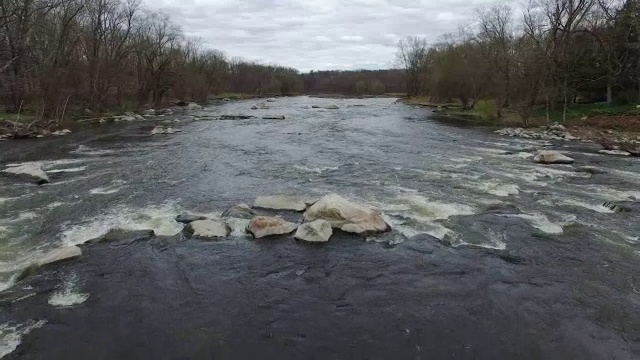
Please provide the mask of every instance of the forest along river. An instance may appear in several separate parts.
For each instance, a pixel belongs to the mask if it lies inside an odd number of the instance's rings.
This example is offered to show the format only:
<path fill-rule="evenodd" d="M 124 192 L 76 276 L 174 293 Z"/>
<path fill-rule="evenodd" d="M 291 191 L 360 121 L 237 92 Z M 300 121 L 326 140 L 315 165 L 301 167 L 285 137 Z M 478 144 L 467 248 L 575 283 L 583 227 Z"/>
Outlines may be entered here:
<path fill-rule="evenodd" d="M 640 162 L 636 159 L 600 155 L 592 144 L 558 143 L 500 137 L 486 130 L 451 126 L 434 121 L 429 110 L 394 103 L 395 99 L 361 99 L 343 100 L 299 97 L 277 99 L 268 110 L 249 110 L 257 101 L 242 101 L 136 122 L 87 127 L 63 138 L 0 142 L 0 165 L 42 161 L 52 183 L 40 187 L 0 176 L 0 276 L 2 290 L 0 313 L 0 354 L 13 358 L 188 358 L 277 356 L 287 358 L 496 358 L 640 358 L 640 221 L 637 213 L 615 213 L 602 203 L 640 198 Z M 393 228 L 393 232 L 364 240 L 337 233 L 328 244 L 315 248 L 296 243 L 291 237 L 253 241 L 244 235 L 245 220 L 232 220 L 233 238 L 209 243 L 181 237 L 182 226 L 173 220 L 180 213 L 191 212 L 215 217 L 233 204 L 252 203 L 255 196 L 279 194 L 319 196 L 332 192 L 380 210 Z M 115 228 L 131 230 L 153 229 L 158 237 L 149 242 L 84 246 L 82 259 L 46 269 L 16 284 L 16 275 L 49 250 L 65 245 L 82 244 Z M 576 160 L 575 165 L 534 165 L 532 155 L 542 148 L 560 150 Z M 159 122 L 170 122 L 183 133 L 151 136 L 149 131 Z M 224 121 L 215 117 L 230 114 L 255 115 L 256 119 Z M 499 204 L 514 204 L 520 211 L 489 211 Z M 600 175 L 575 171 L 582 166 L 598 167 Z M 285 115 L 287 120 L 262 120 L 263 115 Z M 315 109 L 330 105 L 337 104 L 339 110 Z"/>

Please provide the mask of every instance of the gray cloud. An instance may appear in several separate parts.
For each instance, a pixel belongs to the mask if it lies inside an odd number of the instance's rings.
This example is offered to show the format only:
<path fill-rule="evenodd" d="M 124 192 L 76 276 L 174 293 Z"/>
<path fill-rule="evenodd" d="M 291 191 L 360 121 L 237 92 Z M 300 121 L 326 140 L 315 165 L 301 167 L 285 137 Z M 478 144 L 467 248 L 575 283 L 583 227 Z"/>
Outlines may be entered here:
<path fill-rule="evenodd" d="M 398 40 L 404 36 L 425 36 L 429 42 L 435 42 L 442 34 L 455 31 L 461 25 L 468 24 L 474 8 L 491 4 L 492 0 L 308 0 L 147 0 L 147 7 L 164 11 L 190 35 L 201 38 L 206 47 L 219 49 L 231 56 L 239 56 L 246 59 L 289 66 L 303 71 L 335 69 L 371 69 L 386 68 L 392 65 Z"/>

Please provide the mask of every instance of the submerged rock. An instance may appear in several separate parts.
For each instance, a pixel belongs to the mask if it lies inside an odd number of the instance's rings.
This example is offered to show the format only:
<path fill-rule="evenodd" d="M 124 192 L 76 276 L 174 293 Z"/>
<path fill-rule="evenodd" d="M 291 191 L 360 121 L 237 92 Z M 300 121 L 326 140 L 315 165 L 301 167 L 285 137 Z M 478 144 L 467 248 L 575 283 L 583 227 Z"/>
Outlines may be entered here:
<path fill-rule="evenodd" d="M 146 241 L 151 239 L 156 235 L 153 229 L 138 230 L 112 229 L 104 235 L 98 238 L 90 240 L 86 242 L 87 244 L 102 243 L 117 243 L 121 245 L 125 245 L 134 243 L 140 241 Z"/>
<path fill-rule="evenodd" d="M 181 223 L 188 224 L 195 221 L 201 220 L 205 220 L 207 219 L 205 216 L 188 214 L 179 214 L 175 219 L 175 221 Z"/>
<path fill-rule="evenodd" d="M 246 204 L 242 203 L 232 207 L 223 212 L 222 217 L 238 218 L 243 219 L 252 219 L 255 215 L 252 209 Z"/>
<path fill-rule="evenodd" d="M 286 210 L 302 212 L 307 209 L 306 199 L 300 197 L 283 195 L 276 195 L 272 196 L 262 196 L 257 198 L 254 202 L 253 207 L 256 208 L 261 208 L 275 210 Z"/>
<path fill-rule="evenodd" d="M 606 174 L 607 172 L 603 169 L 591 166 L 584 166 L 576 169 L 575 172 L 582 173 L 586 173 L 594 175 L 601 174 Z"/>
<path fill-rule="evenodd" d="M 254 119 L 255 117 L 256 116 L 240 115 L 223 115 L 218 119 L 223 120 L 241 120 Z"/>
<path fill-rule="evenodd" d="M 185 230 L 194 237 L 203 239 L 207 239 L 222 238 L 226 237 L 230 234 L 232 230 L 229 225 L 225 223 L 220 221 L 210 220 L 197 220 L 188 224 Z"/>
<path fill-rule="evenodd" d="M 502 203 L 500 204 L 491 205 L 487 208 L 487 212 L 495 214 L 521 214 L 522 212 L 516 205 L 508 203 Z"/>
<path fill-rule="evenodd" d="M 333 233 L 332 228 L 330 223 L 324 220 L 317 220 L 309 223 L 305 223 L 298 227 L 295 235 L 295 239 L 308 242 L 317 243 L 328 242 Z"/>
<path fill-rule="evenodd" d="M 599 153 L 602 154 L 608 155 L 627 156 L 631 156 L 631 153 L 626 151 L 618 150 L 600 150 Z"/>
<path fill-rule="evenodd" d="M 285 120 L 285 116 L 263 116 L 262 118 L 266 120 Z"/>
<path fill-rule="evenodd" d="M 2 172 L 10 175 L 15 177 L 23 179 L 27 181 L 32 181 L 39 185 L 45 184 L 51 182 L 46 172 L 42 168 L 40 164 L 34 163 L 28 163 L 15 166 L 10 166 L 3 170 Z"/>
<path fill-rule="evenodd" d="M 364 235 L 390 231 L 391 227 L 385 222 L 378 212 L 360 205 L 350 202 L 336 194 L 332 194 L 324 197 L 308 209 L 304 216 L 305 222 L 311 222 L 317 220 L 324 220 L 330 223 L 332 227 L 346 232 Z"/>
<path fill-rule="evenodd" d="M 332 110 L 336 110 L 340 108 L 337 105 L 333 104 L 332 105 L 326 106 L 325 109 Z"/>
<path fill-rule="evenodd" d="M 556 151 L 549 151 L 543 150 L 545 151 L 539 151 L 534 158 L 534 162 L 542 164 L 573 164 L 575 160 Z"/>
<path fill-rule="evenodd" d="M 276 99 L 270 98 L 265 101 L 269 102 L 273 102 L 271 103 L 276 102 Z"/>
<path fill-rule="evenodd" d="M 618 213 L 624 213 L 633 212 L 635 213 L 640 212 L 640 201 L 634 201 L 628 200 L 630 201 L 625 201 L 607 202 L 602 205 Z"/>
<path fill-rule="evenodd" d="M 312 105 L 311 107 L 314 109 L 319 109 L 322 107 L 318 105 Z"/>
<path fill-rule="evenodd" d="M 246 228 L 247 233 L 250 233 L 256 239 L 269 236 L 290 234 L 298 228 L 298 225 L 287 221 L 281 218 L 259 216 L 252 219 Z"/>

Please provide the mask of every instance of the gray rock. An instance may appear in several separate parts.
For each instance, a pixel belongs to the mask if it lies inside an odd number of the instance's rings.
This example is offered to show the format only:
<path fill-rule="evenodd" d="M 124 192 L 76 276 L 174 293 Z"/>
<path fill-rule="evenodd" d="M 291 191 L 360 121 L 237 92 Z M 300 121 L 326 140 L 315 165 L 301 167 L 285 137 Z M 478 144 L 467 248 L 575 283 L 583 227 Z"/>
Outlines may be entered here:
<path fill-rule="evenodd" d="M 289 234 L 293 232 L 297 229 L 298 225 L 287 221 L 281 218 L 257 216 L 253 218 L 247 226 L 246 228 L 246 232 L 251 234 L 255 239 L 266 237 L 268 236 L 283 235 Z"/>
<path fill-rule="evenodd" d="M 179 214 L 175 219 L 175 221 L 181 223 L 188 224 L 195 221 L 201 220 L 205 220 L 207 219 L 205 216 L 188 214 Z"/>
<path fill-rule="evenodd" d="M 568 157 L 556 151 L 549 151 L 543 150 L 545 151 L 539 151 L 534 158 L 534 162 L 541 164 L 574 164 L 574 159 Z"/>
<path fill-rule="evenodd" d="M 337 105 L 333 104 L 332 105 L 326 106 L 325 109 L 332 110 L 336 110 L 340 108 Z"/>
<path fill-rule="evenodd" d="M 386 223 L 378 212 L 360 205 L 351 202 L 335 194 L 331 194 L 322 198 L 307 210 L 304 215 L 305 222 L 312 222 L 316 220 L 324 220 L 330 223 L 334 229 L 339 229 L 345 232 L 353 233 L 362 235 L 380 233 L 390 231 L 391 227 Z"/>
<path fill-rule="evenodd" d="M 262 118 L 266 120 L 285 120 L 285 116 L 263 116 Z"/>
<path fill-rule="evenodd" d="M 36 163 L 26 163 L 20 165 L 14 166 L 10 166 L 3 170 L 2 172 L 11 176 L 26 180 L 27 181 L 32 181 L 40 185 L 45 184 L 51 182 L 46 172 L 42 168 L 40 164 Z"/>
<path fill-rule="evenodd" d="M 253 207 L 255 208 L 259 208 L 275 210 L 285 210 L 296 211 L 300 212 L 306 210 L 307 206 L 304 198 L 300 197 L 283 195 L 276 195 L 272 196 L 262 196 L 257 198 L 254 202 Z"/>
<path fill-rule="evenodd" d="M 317 220 L 312 222 L 303 224 L 299 226 L 294 237 L 298 240 L 314 243 L 319 243 L 328 242 L 333 233 L 331 224 L 324 220 Z"/>
<path fill-rule="evenodd" d="M 229 236 L 232 230 L 229 225 L 224 222 L 212 220 L 197 220 L 188 224 L 185 230 L 194 237 L 202 239 L 208 239 L 223 238 Z"/>
<path fill-rule="evenodd" d="M 246 204 L 241 203 L 226 210 L 222 215 L 222 217 L 236 218 L 245 219 L 252 219 L 255 215 L 252 209 Z"/>

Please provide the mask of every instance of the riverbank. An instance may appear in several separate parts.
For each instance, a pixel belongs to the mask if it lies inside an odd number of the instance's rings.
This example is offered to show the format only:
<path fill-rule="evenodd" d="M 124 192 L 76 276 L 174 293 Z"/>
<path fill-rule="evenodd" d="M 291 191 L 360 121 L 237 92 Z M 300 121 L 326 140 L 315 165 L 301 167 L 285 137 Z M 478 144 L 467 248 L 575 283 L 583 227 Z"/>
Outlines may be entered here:
<path fill-rule="evenodd" d="M 576 105 L 567 111 L 567 121 L 562 122 L 562 111 L 556 110 L 550 112 L 548 121 L 546 109 L 542 108 L 534 109 L 525 129 L 521 116 L 512 110 L 504 109 L 501 119 L 492 114 L 496 110 L 488 109 L 465 109 L 458 103 L 436 103 L 425 97 L 401 98 L 400 102 L 412 106 L 425 107 L 431 109 L 435 114 L 434 118 L 447 122 L 457 121 L 476 126 L 482 126 L 500 128 L 497 132 L 502 135 L 549 140 L 574 140 L 598 143 L 606 150 L 618 150 L 622 149 L 632 154 L 638 154 L 637 148 L 640 144 L 640 110 L 634 106 L 609 106 L 605 104 L 586 104 Z"/>

